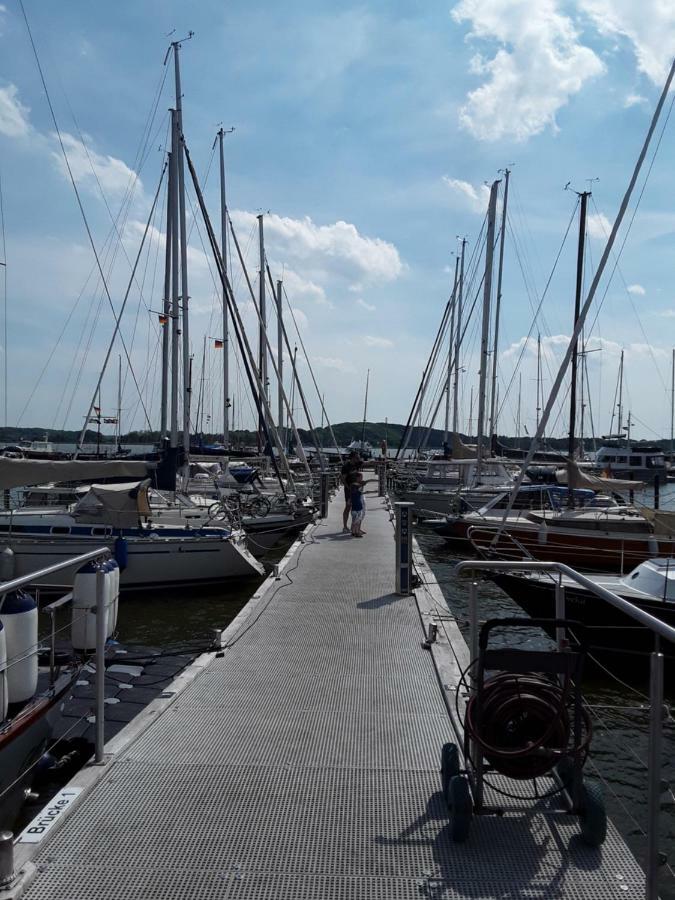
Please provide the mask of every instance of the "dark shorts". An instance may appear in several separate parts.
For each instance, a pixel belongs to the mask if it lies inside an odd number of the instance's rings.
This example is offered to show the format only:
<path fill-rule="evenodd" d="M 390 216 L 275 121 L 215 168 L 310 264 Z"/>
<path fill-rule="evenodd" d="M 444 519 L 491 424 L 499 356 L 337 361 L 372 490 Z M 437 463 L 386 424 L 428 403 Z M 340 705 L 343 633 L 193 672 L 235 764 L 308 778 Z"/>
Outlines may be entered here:
<path fill-rule="evenodd" d="M 351 494 L 351 490 L 350 486 L 346 485 L 343 486 L 345 502 L 346 504 L 350 504 Z"/>

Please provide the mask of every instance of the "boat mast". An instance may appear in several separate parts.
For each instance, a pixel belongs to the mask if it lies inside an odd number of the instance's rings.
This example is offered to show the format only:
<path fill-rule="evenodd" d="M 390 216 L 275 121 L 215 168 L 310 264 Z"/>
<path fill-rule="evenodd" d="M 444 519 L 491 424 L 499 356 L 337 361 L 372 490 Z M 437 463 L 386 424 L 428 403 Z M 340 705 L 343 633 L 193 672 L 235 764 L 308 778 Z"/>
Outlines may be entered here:
<path fill-rule="evenodd" d="M 457 302 L 457 295 L 459 264 L 459 257 L 456 256 L 453 288 L 452 295 L 451 318 L 449 335 L 446 388 L 445 395 L 444 445 L 447 451 L 449 443 L 450 407 L 451 379 L 452 374 L 453 354 L 455 322 L 455 317 Z"/>
<path fill-rule="evenodd" d="M 460 357 L 462 314 L 465 254 L 466 240 L 464 237 L 461 244 L 460 269 L 457 297 L 457 318 L 455 336 L 454 367 L 453 413 L 452 426 L 453 432 L 456 433 L 458 428 L 458 417 L 459 411 L 458 407 L 459 389 Z"/>
<path fill-rule="evenodd" d="M 671 464 L 672 462 L 674 445 L 675 441 L 675 347 L 672 350 L 671 375 L 671 418 L 670 441 L 670 450 Z"/>
<path fill-rule="evenodd" d="M 174 449 L 178 448 L 178 393 L 179 381 L 178 364 L 180 324 L 179 293 L 179 265 L 177 173 L 178 169 L 178 131 L 176 110 L 172 110 L 172 151 L 170 155 L 171 168 L 170 177 L 172 188 L 169 193 L 171 200 L 171 256 L 172 260 L 171 327 L 171 404 L 170 447 Z"/>
<path fill-rule="evenodd" d="M 491 187 L 488 211 L 488 223 L 486 241 L 486 255 L 483 300 L 483 311 L 481 345 L 481 359 L 479 377 L 478 415 L 477 430 L 477 451 L 476 480 L 479 481 L 481 475 L 484 438 L 486 398 L 487 384 L 487 371 L 489 360 L 489 334 L 493 260 L 497 194 L 499 180 L 495 180 Z"/>
<path fill-rule="evenodd" d="M 519 372 L 518 400 L 517 405 L 516 436 L 519 441 L 521 434 L 521 411 L 522 389 L 522 372 Z"/>
<path fill-rule="evenodd" d="M 282 304 L 283 294 L 283 283 L 281 279 L 278 279 L 276 293 L 277 317 L 277 351 L 278 387 L 277 392 L 278 414 L 278 426 L 280 430 L 280 439 L 283 446 L 284 443 L 283 429 L 284 421 L 284 401 L 283 378 L 283 308 Z"/>
<path fill-rule="evenodd" d="M 259 275 L 259 313 L 260 317 L 259 328 L 258 365 L 260 379 L 265 397 L 269 399 L 267 371 L 267 359 L 265 343 L 265 335 L 267 322 L 266 313 L 265 270 L 265 259 L 264 238 L 263 213 L 257 216 L 258 221 L 260 270 Z M 262 423 L 259 429 L 259 434 L 262 433 Z"/>
<path fill-rule="evenodd" d="M 540 402 L 541 380 L 541 344 L 540 333 L 538 333 L 537 340 L 537 366 L 536 389 L 536 428 L 538 431 L 540 419 L 541 406 Z"/>
<path fill-rule="evenodd" d="M 169 175 L 167 193 L 167 210 L 165 244 L 165 262 L 164 285 L 162 312 L 162 359 L 160 425 L 160 441 L 167 436 L 168 408 L 168 392 L 169 352 L 170 348 L 169 339 L 169 325 L 171 321 L 171 276 L 172 254 L 172 203 L 173 181 L 171 174 L 173 170 L 172 165 L 172 152 L 168 152 L 168 159 Z"/>
<path fill-rule="evenodd" d="M 582 461 L 585 457 L 584 442 L 585 408 L 586 408 L 585 397 L 585 367 L 586 351 L 583 342 L 583 335 L 582 337 L 582 349 L 580 353 L 581 359 L 580 401 L 580 417 L 579 440 L 579 457 Z"/>
<path fill-rule="evenodd" d="M 369 382 L 369 375 L 370 371 L 368 368 L 367 372 L 365 392 L 364 405 L 363 421 L 362 425 L 361 444 L 361 449 L 364 449 L 365 438 L 365 434 L 367 411 L 368 396 Z"/>
<path fill-rule="evenodd" d="M 229 445 L 229 410 L 230 406 L 229 387 L 229 355 L 228 308 L 225 288 L 223 285 L 222 296 L 222 332 L 223 354 L 223 445 L 226 449 Z M 228 274 L 227 235 L 227 220 L 228 216 L 226 198 L 226 189 L 224 155 L 224 134 L 233 132 L 235 128 L 231 128 L 226 131 L 221 127 L 217 134 L 219 145 L 220 177 L 221 229 L 221 254 L 225 273 Z"/>
<path fill-rule="evenodd" d="M 580 312 L 583 283 L 584 252 L 585 248 L 587 205 L 591 192 L 585 191 L 578 194 L 580 200 L 579 223 L 574 314 L 574 326 L 576 326 Z M 573 460 L 575 449 L 575 437 L 577 394 L 578 338 L 573 344 L 571 360 L 570 414 L 569 423 L 568 450 L 568 457 Z"/>
<path fill-rule="evenodd" d="M 624 349 L 621 350 L 619 369 L 619 387 L 618 410 L 618 426 L 617 433 L 620 440 L 622 435 L 623 415 L 623 381 L 624 359 Z"/>
<path fill-rule="evenodd" d="M 122 448 L 121 445 L 121 419 L 122 397 L 122 360 L 121 353 L 118 357 L 118 392 L 117 415 L 117 450 L 119 454 Z"/>
<path fill-rule="evenodd" d="M 189 298 L 188 283 L 186 214 L 184 172 L 182 102 L 179 55 L 181 41 L 172 42 L 174 57 L 175 90 L 176 98 L 176 122 L 178 145 L 176 149 L 178 184 L 178 210 L 180 238 L 180 262 L 182 317 L 183 388 L 183 445 L 186 455 L 189 453 L 190 441 L 190 415 L 191 393 L 189 325 Z"/>
<path fill-rule="evenodd" d="M 510 171 L 507 167 L 504 171 L 504 190 L 501 223 L 500 242 L 496 297 L 493 345 L 491 402 L 489 432 L 490 438 L 496 434 L 497 424 L 497 369 L 500 311 L 502 292 L 502 284 L 507 208 Z"/>

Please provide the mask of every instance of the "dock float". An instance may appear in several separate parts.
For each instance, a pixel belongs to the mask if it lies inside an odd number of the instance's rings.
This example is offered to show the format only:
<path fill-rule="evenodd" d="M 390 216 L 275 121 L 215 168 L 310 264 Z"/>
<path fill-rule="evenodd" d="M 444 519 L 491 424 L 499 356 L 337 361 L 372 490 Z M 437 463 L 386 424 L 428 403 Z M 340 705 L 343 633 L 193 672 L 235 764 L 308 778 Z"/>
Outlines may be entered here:
<path fill-rule="evenodd" d="M 421 584 L 412 595 L 395 594 L 395 531 L 384 499 L 369 495 L 363 540 L 342 533 L 342 497 L 331 500 L 327 518 L 310 527 L 223 635 L 223 654 L 202 657 L 108 745 L 105 765 L 85 767 L 68 785 L 76 798 L 37 844 L 15 844 L 16 865 L 23 868 L 26 900 L 315 900 L 417 900 L 421 898 L 635 898 L 644 896 L 644 874 L 612 824 L 604 846 L 593 850 L 579 841 L 577 818 L 528 801 L 504 816 L 477 816 L 466 844 L 452 843 L 441 785 L 439 753 L 444 742 L 456 739 L 449 711 L 467 647 L 421 554 L 416 561 Z M 431 650 L 422 646 L 430 617 L 441 625 Z"/>

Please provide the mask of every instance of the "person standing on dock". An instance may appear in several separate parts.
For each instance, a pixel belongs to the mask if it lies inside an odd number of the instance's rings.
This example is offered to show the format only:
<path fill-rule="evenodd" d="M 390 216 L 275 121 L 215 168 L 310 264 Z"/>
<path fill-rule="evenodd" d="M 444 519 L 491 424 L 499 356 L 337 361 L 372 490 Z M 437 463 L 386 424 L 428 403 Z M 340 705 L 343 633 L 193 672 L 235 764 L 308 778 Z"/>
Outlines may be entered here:
<path fill-rule="evenodd" d="M 344 488 L 345 507 L 343 513 L 343 533 L 349 533 L 348 520 L 351 509 L 351 483 L 352 475 L 362 467 L 362 461 L 357 451 L 353 450 L 349 455 L 346 461 L 341 468 L 341 477 Z"/>
<path fill-rule="evenodd" d="M 363 474 L 361 470 L 356 470 L 351 477 L 350 486 L 351 513 L 352 521 L 351 533 L 353 537 L 361 538 L 366 533 L 362 527 L 366 508 L 364 494 L 364 489 L 367 484 L 376 481 L 376 479 L 363 480 Z"/>

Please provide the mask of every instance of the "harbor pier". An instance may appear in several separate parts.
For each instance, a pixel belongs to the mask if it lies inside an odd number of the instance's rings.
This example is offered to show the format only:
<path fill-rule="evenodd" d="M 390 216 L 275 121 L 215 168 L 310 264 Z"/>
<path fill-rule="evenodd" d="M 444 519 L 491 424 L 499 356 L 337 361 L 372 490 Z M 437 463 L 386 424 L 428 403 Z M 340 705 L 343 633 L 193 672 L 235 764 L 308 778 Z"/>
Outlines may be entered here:
<path fill-rule="evenodd" d="M 611 823 L 605 845 L 594 850 L 580 842 L 577 817 L 551 809 L 550 800 L 521 800 L 506 814 L 475 817 L 467 843 L 452 842 L 440 774 L 440 748 L 458 736 L 452 713 L 459 674 L 468 661 L 468 649 L 422 556 L 416 555 L 418 583 L 410 594 L 396 594 L 394 525 L 387 499 L 368 493 L 364 540 L 342 532 L 341 494 L 328 504 L 327 517 L 308 527 L 273 573 L 222 635 L 222 650 L 199 658 L 164 693 L 107 745 L 104 766 L 87 766 L 68 785 L 76 798 L 36 844 L 16 843 L 14 864 L 24 872 L 21 889 L 26 900 L 214 900 L 220 898 L 243 900 L 417 900 L 421 898 L 635 898 L 644 896 L 644 874 Z M 437 626 L 435 642 L 425 646 L 431 621 Z"/>

